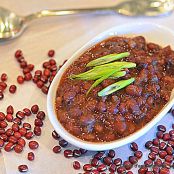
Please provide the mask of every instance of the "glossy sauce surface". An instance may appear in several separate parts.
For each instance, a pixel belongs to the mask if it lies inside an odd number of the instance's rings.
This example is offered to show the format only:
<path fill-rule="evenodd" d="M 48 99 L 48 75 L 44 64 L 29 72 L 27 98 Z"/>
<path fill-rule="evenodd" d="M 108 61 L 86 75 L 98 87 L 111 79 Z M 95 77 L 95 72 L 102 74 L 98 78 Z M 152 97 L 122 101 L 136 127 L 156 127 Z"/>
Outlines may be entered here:
<path fill-rule="evenodd" d="M 65 129 L 75 136 L 86 141 L 97 142 L 109 142 L 126 136 L 134 132 L 142 127 L 147 123 L 152 120 L 155 116 L 162 108 L 166 104 L 170 97 L 172 89 L 174 88 L 174 51 L 168 46 L 163 48 L 156 44 L 146 42 L 145 38 L 141 36 L 138 36 L 133 38 L 115 37 L 109 38 L 94 46 L 83 54 L 66 70 L 61 79 L 60 85 L 58 86 L 56 100 L 56 107 L 57 117 Z M 136 68 L 127 70 L 126 76 L 118 79 L 109 79 L 105 80 L 99 85 L 92 90 L 90 94 L 86 97 L 86 93 L 94 81 L 72 80 L 68 77 L 72 74 L 78 74 L 87 71 L 86 64 L 92 60 L 108 54 L 125 52 L 126 51 L 130 51 L 130 56 L 121 60 L 126 61 L 134 62 L 138 65 Z M 98 97 L 97 93 L 104 88 L 117 81 L 130 78 L 135 76 L 135 82 L 123 89 L 105 97 Z"/>

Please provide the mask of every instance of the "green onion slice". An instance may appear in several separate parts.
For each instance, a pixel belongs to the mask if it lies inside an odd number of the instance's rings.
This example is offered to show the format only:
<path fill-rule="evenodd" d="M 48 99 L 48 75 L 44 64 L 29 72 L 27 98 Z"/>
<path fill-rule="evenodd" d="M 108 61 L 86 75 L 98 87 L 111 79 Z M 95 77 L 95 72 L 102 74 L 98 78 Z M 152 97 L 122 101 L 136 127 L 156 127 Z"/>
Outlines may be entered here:
<path fill-rule="evenodd" d="M 97 80 L 93 83 L 89 90 L 88 90 L 86 95 L 88 95 L 91 90 L 103 81 L 108 78 L 118 70 L 112 70 L 110 71 L 112 72 L 108 73 Z"/>
<path fill-rule="evenodd" d="M 124 53 L 115 54 L 111 54 L 101 57 L 89 62 L 86 66 L 88 67 L 93 66 L 103 65 L 104 64 L 115 61 L 116 60 L 126 57 L 127 57 L 131 54 L 128 52 L 122 52 Z"/>
<path fill-rule="evenodd" d="M 131 78 L 127 80 L 122 80 L 115 83 L 111 85 L 110 85 L 99 92 L 98 91 L 98 96 L 105 96 L 110 94 L 123 88 L 129 85 L 135 81 L 135 78 Z"/>
<path fill-rule="evenodd" d="M 126 75 L 126 71 L 120 71 L 118 72 L 117 72 L 111 75 L 110 78 L 113 79 L 114 79 L 125 76 Z"/>

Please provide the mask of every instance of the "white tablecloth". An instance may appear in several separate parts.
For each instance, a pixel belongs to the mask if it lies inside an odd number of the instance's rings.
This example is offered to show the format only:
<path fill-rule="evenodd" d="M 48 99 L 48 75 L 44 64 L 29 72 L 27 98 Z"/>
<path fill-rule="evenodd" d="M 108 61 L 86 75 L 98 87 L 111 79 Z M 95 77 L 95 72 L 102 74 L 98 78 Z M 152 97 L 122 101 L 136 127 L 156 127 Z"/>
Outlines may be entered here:
<path fill-rule="evenodd" d="M 83 16 L 55 17 L 34 21 L 21 37 L 12 41 L 4 43 L 0 43 L 0 73 L 5 72 L 9 75 L 8 84 L 17 84 L 18 88 L 17 93 L 13 95 L 6 91 L 4 100 L 0 101 L 0 111 L 5 111 L 9 104 L 13 105 L 16 111 L 32 105 L 38 103 L 42 110 L 46 111 L 46 96 L 41 93 L 32 82 L 27 82 L 23 85 L 18 85 L 16 82 L 17 75 L 22 74 L 19 66 L 13 56 L 16 49 L 22 49 L 25 57 L 28 62 L 35 64 L 35 68 L 41 68 L 41 63 L 48 58 L 46 55 L 49 49 L 56 49 L 56 59 L 58 63 L 62 63 L 66 59 L 70 57 L 73 53 L 85 43 L 99 33 L 113 26 L 116 26 L 121 24 L 146 21 L 147 22 L 157 23 L 168 27 L 174 29 L 173 19 L 174 21 L 174 14 L 166 17 L 161 17 L 147 18 L 143 17 L 137 18 L 130 18 L 118 15 L 95 16 L 89 15 Z M 17 166 L 24 163 L 29 166 L 29 173 L 34 174 L 74 174 L 79 172 L 72 170 L 72 163 L 74 159 L 65 159 L 62 154 L 54 154 L 52 151 L 52 147 L 58 143 L 50 136 L 53 129 L 47 117 L 43 128 L 42 137 L 36 138 L 40 145 L 39 149 L 35 151 L 36 158 L 34 162 L 29 162 L 26 157 L 29 150 L 27 146 L 21 154 L 17 154 L 14 152 L 7 153 L 3 151 L 0 155 L 0 174 L 15 174 L 19 173 L 17 170 Z M 68 8 L 73 8 L 94 6 L 111 5 L 120 1 L 106 0 L 82 0 L 84 1 L 76 0 L 36 0 L 17 0 L 13 1 L 9 0 L 0 0 L 0 6 L 8 8 L 19 14 L 24 15 L 43 9 Z M 144 150 L 144 159 L 148 151 L 145 150 L 143 146 L 146 140 L 154 137 L 156 128 L 155 127 L 145 135 L 136 141 L 139 145 L 141 150 Z M 125 160 L 127 156 L 131 154 L 128 144 L 126 146 L 116 149 L 117 156 Z M 161 123 L 166 125 L 170 129 L 173 122 L 173 118 L 170 113 L 161 120 Z M 88 155 L 78 159 L 82 164 L 89 161 L 90 153 Z M 30 118 L 25 121 L 33 122 L 34 118 Z M 134 173 L 137 173 L 135 168 Z"/>

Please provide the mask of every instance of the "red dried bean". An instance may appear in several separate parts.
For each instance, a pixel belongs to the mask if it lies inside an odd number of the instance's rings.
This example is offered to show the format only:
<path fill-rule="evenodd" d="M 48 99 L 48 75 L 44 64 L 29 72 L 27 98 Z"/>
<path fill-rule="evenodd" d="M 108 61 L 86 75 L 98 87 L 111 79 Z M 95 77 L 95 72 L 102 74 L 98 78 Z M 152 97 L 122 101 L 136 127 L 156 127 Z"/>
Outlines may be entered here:
<path fill-rule="evenodd" d="M 27 123 L 23 123 L 23 127 L 28 130 L 31 130 L 31 124 Z"/>
<path fill-rule="evenodd" d="M 53 50 L 49 50 L 48 53 L 48 57 L 53 57 L 55 55 L 55 51 L 52 49 Z"/>
<path fill-rule="evenodd" d="M 4 132 L 9 138 L 11 136 L 14 134 L 14 131 L 12 130 L 12 128 L 7 129 L 6 132 Z M 5 130 L 4 130 L 5 131 Z"/>
<path fill-rule="evenodd" d="M 164 142 L 161 142 L 159 145 L 159 149 L 162 150 L 164 150 L 167 146 L 168 145 Z"/>
<path fill-rule="evenodd" d="M 62 140 L 59 141 L 59 145 L 62 147 L 66 147 L 68 144 L 68 142 L 67 141 L 62 139 Z"/>
<path fill-rule="evenodd" d="M 27 157 L 29 161 L 33 161 L 35 158 L 35 156 L 33 152 L 29 152 Z"/>
<path fill-rule="evenodd" d="M 6 114 L 13 114 L 14 113 L 14 109 L 13 106 L 9 105 L 7 108 L 6 112 L 8 113 Z"/>
<path fill-rule="evenodd" d="M 26 128 L 23 128 L 23 127 L 19 129 L 19 134 L 20 132 L 21 136 L 25 136 L 27 132 Z"/>
<path fill-rule="evenodd" d="M 22 146 L 17 144 L 18 145 L 14 146 L 14 151 L 17 153 L 21 153 L 23 151 L 23 147 Z"/>
<path fill-rule="evenodd" d="M 95 154 L 94 157 L 94 158 L 101 159 L 104 157 L 105 153 L 106 152 L 99 152 Z"/>
<path fill-rule="evenodd" d="M 39 110 L 39 106 L 38 105 L 34 105 L 31 107 L 31 111 L 33 114 L 37 114 Z"/>
<path fill-rule="evenodd" d="M 0 93 L 0 99 L 1 101 L 4 97 L 4 95 L 1 91 Z"/>
<path fill-rule="evenodd" d="M 146 174 L 146 173 L 148 170 L 148 168 L 144 166 L 143 166 L 138 170 L 138 174 Z"/>
<path fill-rule="evenodd" d="M 34 65 L 32 64 L 28 64 L 27 67 L 31 72 L 34 68 Z"/>
<path fill-rule="evenodd" d="M 168 155 L 172 155 L 174 153 L 173 148 L 169 146 L 170 147 L 166 147 L 166 149 L 165 149 Z"/>
<path fill-rule="evenodd" d="M 80 163 L 78 161 L 74 161 L 73 163 L 73 167 L 75 170 L 79 170 L 81 167 Z"/>
<path fill-rule="evenodd" d="M 115 156 L 115 151 L 113 150 L 109 150 L 108 155 L 109 157 L 114 158 Z"/>
<path fill-rule="evenodd" d="M 132 151 L 137 151 L 138 149 L 138 145 L 134 142 L 132 142 L 130 146 L 130 147 Z"/>
<path fill-rule="evenodd" d="M 3 134 L 7 133 L 6 132 L 4 128 L 0 128 L 0 135 Z"/>
<path fill-rule="evenodd" d="M 126 171 L 125 167 L 121 167 L 123 166 L 117 168 L 117 170 L 118 174 L 124 174 Z"/>
<path fill-rule="evenodd" d="M 44 120 L 45 118 L 45 112 L 41 111 L 39 111 L 36 116 L 38 119 Z"/>
<path fill-rule="evenodd" d="M 42 88 L 44 85 L 44 83 L 40 80 L 36 83 L 38 88 Z"/>
<path fill-rule="evenodd" d="M 52 133 L 52 137 L 57 140 L 60 138 L 59 134 L 54 130 Z"/>
<path fill-rule="evenodd" d="M 19 165 L 18 168 L 19 172 L 27 172 L 28 170 L 28 166 L 26 165 Z"/>
<path fill-rule="evenodd" d="M 163 125 L 158 125 L 157 127 L 158 131 L 166 132 L 164 131 L 166 131 L 166 127 Z"/>
<path fill-rule="evenodd" d="M 123 166 L 124 166 L 126 170 L 130 170 L 132 167 L 133 166 L 131 162 L 129 161 L 124 161 Z"/>
<path fill-rule="evenodd" d="M 144 165 L 147 167 L 149 167 L 153 165 L 153 161 L 150 159 L 144 161 Z"/>
<path fill-rule="evenodd" d="M 97 168 L 98 171 L 101 172 L 105 171 L 107 169 L 106 165 L 102 164 L 100 164 Z"/>
<path fill-rule="evenodd" d="M 29 140 L 30 139 L 34 136 L 33 132 L 30 131 L 25 134 L 25 138 Z"/>
<path fill-rule="evenodd" d="M 157 138 L 162 139 L 163 139 L 163 132 L 162 131 L 158 131 L 156 134 Z"/>
<path fill-rule="evenodd" d="M 80 148 L 79 151 L 80 149 L 81 154 L 86 154 L 88 151 L 84 149 Z"/>
<path fill-rule="evenodd" d="M 94 167 L 97 167 L 99 164 L 99 160 L 95 158 L 94 157 L 91 161 L 91 165 Z"/>
<path fill-rule="evenodd" d="M 30 73 L 30 69 L 26 67 L 26 68 L 23 69 L 23 73 L 24 75 L 28 73 Z"/>
<path fill-rule="evenodd" d="M 5 82 L 0 82 L 0 86 L 2 91 L 4 91 L 6 89 L 7 85 Z"/>
<path fill-rule="evenodd" d="M 158 140 L 160 139 L 157 138 L 153 139 L 153 145 L 155 146 L 159 146 L 160 141 Z"/>
<path fill-rule="evenodd" d="M 15 85 L 11 85 L 9 88 L 9 92 L 13 94 L 16 92 L 17 88 Z"/>
<path fill-rule="evenodd" d="M 22 138 L 21 137 L 21 134 L 18 132 L 14 132 L 14 136 L 18 139 Z"/>
<path fill-rule="evenodd" d="M 40 70 L 36 70 L 35 72 L 35 76 L 39 76 L 39 78 L 42 74 L 42 71 Z"/>
<path fill-rule="evenodd" d="M 37 118 L 36 120 L 35 118 L 34 125 L 37 126 L 42 127 L 43 125 L 43 121 L 42 120 Z"/>
<path fill-rule="evenodd" d="M 12 114 L 8 114 L 6 115 L 6 119 L 8 122 L 12 122 L 13 120 L 13 115 Z"/>
<path fill-rule="evenodd" d="M 41 128 L 39 126 L 35 126 L 34 129 L 34 131 L 33 131 L 36 136 L 40 136 L 42 131 L 41 132 Z"/>
<path fill-rule="evenodd" d="M 14 118 L 13 123 L 20 125 L 21 123 L 21 119 L 18 118 Z"/>
<path fill-rule="evenodd" d="M 120 158 L 116 158 L 114 161 L 114 164 L 117 166 L 121 166 L 122 164 L 122 160 Z"/>
<path fill-rule="evenodd" d="M 18 139 L 14 136 L 13 135 L 9 137 L 8 142 L 15 144 L 17 143 Z"/>
<path fill-rule="evenodd" d="M 44 85 L 41 89 L 44 94 L 48 94 L 49 87 L 48 89 L 48 87 Z"/>
<path fill-rule="evenodd" d="M 134 156 L 131 156 L 130 155 L 129 160 L 132 164 L 136 164 L 138 162 L 138 158 Z"/>
<path fill-rule="evenodd" d="M 55 60 L 51 58 L 49 61 L 49 64 L 52 65 L 56 65 L 56 61 Z"/>
<path fill-rule="evenodd" d="M 26 144 L 26 142 L 23 138 L 20 138 L 20 140 L 19 138 L 17 142 L 19 146 L 20 144 L 23 148 Z"/>
<path fill-rule="evenodd" d="M 74 149 L 73 152 L 73 157 L 77 158 L 81 156 L 82 155 L 80 150 L 76 149 Z"/>
<path fill-rule="evenodd" d="M 155 160 L 157 155 L 155 153 L 151 152 L 150 154 L 149 152 L 148 158 L 152 160 Z"/>
<path fill-rule="evenodd" d="M 60 153 L 62 149 L 61 146 L 54 146 L 53 148 L 53 152 L 56 153 Z"/>
<path fill-rule="evenodd" d="M 23 111 L 26 116 L 30 116 L 31 114 L 31 113 L 30 109 L 26 108 L 24 108 Z"/>
<path fill-rule="evenodd" d="M 33 150 L 37 149 L 39 146 L 38 142 L 34 141 L 30 141 L 29 144 L 29 148 Z"/>
<path fill-rule="evenodd" d="M 65 158 L 69 158 L 73 156 L 73 154 L 72 150 L 70 150 L 68 149 L 64 151 L 64 156 Z"/>
<path fill-rule="evenodd" d="M 7 80 L 8 77 L 6 73 L 2 73 L 1 76 L 1 81 L 3 81 L 3 82 Z"/>
<path fill-rule="evenodd" d="M 154 146 L 150 148 L 151 152 L 155 152 L 153 153 L 157 154 L 159 153 L 159 148 L 158 148 Z"/>
<path fill-rule="evenodd" d="M 118 167 L 114 164 L 111 164 L 109 168 L 110 173 L 111 172 L 115 172 L 117 168 Z"/>
<path fill-rule="evenodd" d="M 159 156 L 162 160 L 163 159 L 167 156 L 167 152 L 165 151 L 159 151 Z"/>
<path fill-rule="evenodd" d="M 83 170 L 86 171 L 91 171 L 92 170 L 92 166 L 90 164 L 86 164 L 83 166 Z"/>
<path fill-rule="evenodd" d="M 30 73 L 26 73 L 24 76 L 25 81 L 30 81 L 32 78 L 32 74 Z"/>
<path fill-rule="evenodd" d="M 8 143 L 4 146 L 4 150 L 7 152 L 9 152 L 13 149 L 14 145 L 14 144 L 10 142 Z"/>
<path fill-rule="evenodd" d="M 163 140 L 166 141 L 170 140 L 170 134 L 169 133 L 165 133 L 163 137 Z"/>
<path fill-rule="evenodd" d="M 2 128 L 6 128 L 8 125 L 6 121 L 0 121 L 0 127 Z"/>
<path fill-rule="evenodd" d="M 23 69 L 27 67 L 27 61 L 23 60 L 24 61 L 20 62 L 20 67 Z"/>
<path fill-rule="evenodd" d="M 145 147 L 148 149 L 150 149 L 153 145 L 152 141 L 148 141 L 145 143 Z"/>
<path fill-rule="evenodd" d="M 135 153 L 134 151 L 134 156 L 138 158 L 139 160 L 143 155 L 144 154 L 140 151 L 136 151 Z"/>
<path fill-rule="evenodd" d="M 103 163 L 109 166 L 112 164 L 112 158 L 110 157 L 104 157 L 103 159 Z"/>
<path fill-rule="evenodd" d="M 0 136 L 0 140 L 1 139 L 5 142 L 9 141 L 8 140 L 8 136 L 5 134 L 1 134 Z"/>
<path fill-rule="evenodd" d="M 22 56 L 23 54 L 21 50 L 17 50 L 15 53 L 15 58 L 18 58 Z"/>
<path fill-rule="evenodd" d="M 19 110 L 16 114 L 16 117 L 22 120 L 22 118 L 23 120 L 25 116 L 24 112 L 20 111 Z"/>
<path fill-rule="evenodd" d="M 6 120 L 5 119 L 5 114 L 2 112 L 0 112 L 0 121 Z"/>

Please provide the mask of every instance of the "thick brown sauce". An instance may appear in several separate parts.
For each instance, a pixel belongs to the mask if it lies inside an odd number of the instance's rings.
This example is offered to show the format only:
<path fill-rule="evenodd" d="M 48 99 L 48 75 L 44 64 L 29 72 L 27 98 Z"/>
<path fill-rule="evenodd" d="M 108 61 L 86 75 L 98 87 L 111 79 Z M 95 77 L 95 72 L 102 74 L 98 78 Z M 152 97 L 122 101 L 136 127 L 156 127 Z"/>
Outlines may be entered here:
<path fill-rule="evenodd" d="M 57 90 L 56 106 L 57 112 L 57 117 L 66 130 L 75 136 L 86 141 L 99 142 L 109 142 L 126 136 L 136 131 L 153 119 L 153 118 L 162 108 L 166 104 L 170 97 L 171 92 L 174 87 L 174 51 L 168 46 L 163 48 L 156 44 L 152 43 L 146 43 L 144 37 L 140 36 L 132 38 L 116 37 L 107 39 L 88 50 L 66 70 L 62 77 L 60 84 Z M 86 93 L 94 81 L 88 81 L 72 80 L 68 78 L 72 74 L 77 74 L 88 70 L 85 66 L 89 61 L 108 54 L 125 52 L 128 51 L 132 54 L 127 58 L 122 60 L 127 61 L 135 62 L 138 68 L 130 69 L 125 77 L 115 80 L 108 79 L 101 83 L 98 87 L 94 88 L 87 98 Z M 97 94 L 103 88 L 121 79 L 127 79 L 134 76 L 136 78 L 135 82 L 131 85 L 106 97 L 98 97 Z"/>

